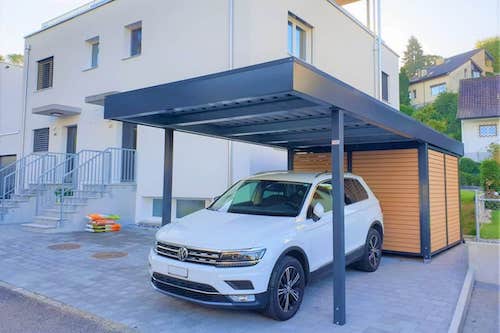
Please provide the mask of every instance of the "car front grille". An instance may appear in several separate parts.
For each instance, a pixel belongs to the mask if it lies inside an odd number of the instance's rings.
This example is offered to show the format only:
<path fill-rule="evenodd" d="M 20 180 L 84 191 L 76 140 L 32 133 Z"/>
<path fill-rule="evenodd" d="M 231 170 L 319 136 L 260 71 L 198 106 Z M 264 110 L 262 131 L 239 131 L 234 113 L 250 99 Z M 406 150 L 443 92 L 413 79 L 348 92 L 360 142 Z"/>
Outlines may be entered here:
<path fill-rule="evenodd" d="M 205 250 L 193 248 L 187 248 L 187 257 L 183 261 L 216 266 L 218 263 L 220 256 L 220 252 L 214 251 Z M 157 242 L 156 246 L 156 250 L 157 254 L 166 257 L 177 260 L 181 260 L 179 256 L 179 250 L 184 247 L 169 243 Z"/>

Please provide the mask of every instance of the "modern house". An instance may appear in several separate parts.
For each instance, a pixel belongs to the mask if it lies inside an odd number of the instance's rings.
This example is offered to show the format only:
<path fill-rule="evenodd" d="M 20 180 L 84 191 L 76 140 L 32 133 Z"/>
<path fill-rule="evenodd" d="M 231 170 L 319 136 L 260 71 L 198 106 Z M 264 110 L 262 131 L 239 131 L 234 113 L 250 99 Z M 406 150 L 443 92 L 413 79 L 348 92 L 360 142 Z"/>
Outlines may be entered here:
<path fill-rule="evenodd" d="M 421 70 L 416 77 L 411 78 L 409 88 L 409 94 L 412 106 L 420 107 L 433 102 L 440 93 L 445 92 L 458 92 L 460 80 L 465 79 L 482 77 L 489 73 L 493 73 L 493 56 L 484 49 L 475 49 L 470 51 L 450 57 L 451 58 L 442 59 L 434 66 Z"/>
<path fill-rule="evenodd" d="M 23 98 L 23 70 L 21 66 L 5 62 L 0 62 L 0 170 L 15 162 L 21 147 L 22 108 Z M 0 194 L 3 190 L 3 182 L 0 181 Z M 2 172 L 0 171 L 0 178 L 1 179 Z"/>
<path fill-rule="evenodd" d="M 26 125 L 19 154 L 25 158 L 16 179 L 16 195 L 26 198 L 25 211 L 36 212 L 34 227 L 44 228 L 68 225 L 80 226 L 84 214 L 95 211 L 121 214 L 126 222 L 159 224 L 161 220 L 164 143 L 164 130 L 145 126 L 104 119 L 103 113 L 106 97 L 121 92 L 195 77 L 293 56 L 398 109 L 398 55 L 377 38 L 376 34 L 354 18 L 341 5 L 352 1 L 307 0 L 275 1 L 253 0 L 174 1 L 100 0 L 89 4 L 48 22 L 38 31 L 26 36 L 25 67 L 27 95 L 24 111 Z M 236 136 L 231 140 L 201 136 L 181 131 L 175 131 L 172 219 L 202 207 L 237 180 L 250 174 L 266 170 L 287 169 L 287 150 L 240 142 Z M 20 216 L 18 205 L 3 212 L 6 219 L 27 219 L 27 215 Z M 62 200 L 72 204 L 63 208 Z M 66 198 L 65 192 L 72 193 L 71 198 Z"/>
<path fill-rule="evenodd" d="M 465 156 L 477 161 L 481 161 L 489 157 L 488 147 L 493 143 L 500 144 L 500 76 L 489 77 L 463 80 L 460 82 L 459 99 L 457 118 L 461 120 L 462 136 Z"/>

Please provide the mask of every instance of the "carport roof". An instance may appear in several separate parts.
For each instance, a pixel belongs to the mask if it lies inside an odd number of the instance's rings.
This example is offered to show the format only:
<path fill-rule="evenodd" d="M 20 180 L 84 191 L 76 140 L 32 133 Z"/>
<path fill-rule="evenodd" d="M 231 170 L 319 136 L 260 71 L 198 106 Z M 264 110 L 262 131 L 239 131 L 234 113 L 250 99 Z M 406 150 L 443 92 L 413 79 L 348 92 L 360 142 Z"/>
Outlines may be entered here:
<path fill-rule="evenodd" d="M 346 146 L 407 143 L 426 143 L 457 155 L 463 155 L 463 144 L 428 127 L 382 102 L 296 58 L 291 57 L 256 65 L 111 95 L 105 98 L 105 118 L 163 128 L 170 128 L 187 132 L 304 151 L 310 151 L 330 147 L 331 141 L 331 108 L 344 109 L 345 119 L 344 138 Z"/>

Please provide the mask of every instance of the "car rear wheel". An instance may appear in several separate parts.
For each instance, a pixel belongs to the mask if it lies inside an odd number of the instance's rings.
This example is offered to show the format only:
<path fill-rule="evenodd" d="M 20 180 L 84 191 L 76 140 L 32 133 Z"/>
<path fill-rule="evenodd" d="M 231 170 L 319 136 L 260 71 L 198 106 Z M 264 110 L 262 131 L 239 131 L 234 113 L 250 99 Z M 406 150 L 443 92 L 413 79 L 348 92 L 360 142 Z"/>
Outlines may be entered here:
<path fill-rule="evenodd" d="M 269 300 L 265 312 L 266 315 L 274 319 L 282 321 L 287 320 L 294 316 L 300 307 L 303 298 L 305 283 L 305 275 L 304 270 L 300 262 L 295 258 L 289 256 L 285 256 L 276 265 L 271 275 L 268 291 L 269 293 Z"/>
<path fill-rule="evenodd" d="M 363 271 L 369 272 L 373 272 L 377 270 L 379 266 L 381 260 L 382 254 L 382 237 L 377 229 L 371 228 L 368 233 L 366 241 L 362 258 L 357 262 L 356 267 L 357 268 Z"/>

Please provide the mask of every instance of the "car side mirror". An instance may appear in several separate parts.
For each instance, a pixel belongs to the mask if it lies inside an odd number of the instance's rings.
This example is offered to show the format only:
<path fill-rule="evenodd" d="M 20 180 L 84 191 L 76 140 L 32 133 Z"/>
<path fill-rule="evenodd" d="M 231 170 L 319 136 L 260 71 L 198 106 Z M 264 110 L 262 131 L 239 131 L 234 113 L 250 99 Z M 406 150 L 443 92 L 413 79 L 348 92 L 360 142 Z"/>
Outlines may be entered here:
<path fill-rule="evenodd" d="M 325 212 L 324 208 L 322 204 L 318 202 L 314 205 L 312 213 L 312 217 L 314 221 L 318 221 L 320 219 L 324 216 Z"/>

